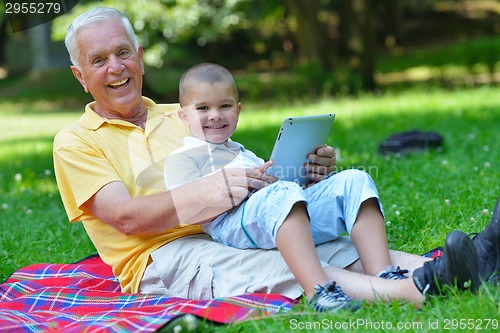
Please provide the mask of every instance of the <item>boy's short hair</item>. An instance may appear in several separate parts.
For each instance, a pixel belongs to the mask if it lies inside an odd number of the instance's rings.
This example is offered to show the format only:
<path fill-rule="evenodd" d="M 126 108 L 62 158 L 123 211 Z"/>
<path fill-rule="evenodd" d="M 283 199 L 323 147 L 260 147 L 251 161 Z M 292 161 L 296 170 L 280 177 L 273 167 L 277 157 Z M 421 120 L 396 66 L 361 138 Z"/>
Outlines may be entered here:
<path fill-rule="evenodd" d="M 231 73 L 224 67 L 220 65 L 212 63 L 202 63 L 194 66 L 188 69 L 181 77 L 179 84 L 179 103 L 184 107 L 184 99 L 186 91 L 189 85 L 195 82 L 213 84 L 217 82 L 229 82 L 232 84 L 236 100 L 238 100 L 239 94 L 233 77 Z"/>

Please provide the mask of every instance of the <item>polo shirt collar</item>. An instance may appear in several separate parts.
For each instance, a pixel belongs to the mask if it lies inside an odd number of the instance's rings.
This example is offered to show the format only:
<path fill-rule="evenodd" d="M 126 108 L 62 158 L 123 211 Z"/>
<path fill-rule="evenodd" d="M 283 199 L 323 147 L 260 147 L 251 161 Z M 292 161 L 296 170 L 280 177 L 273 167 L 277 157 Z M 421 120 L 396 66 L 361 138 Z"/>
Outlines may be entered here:
<path fill-rule="evenodd" d="M 228 147 L 223 144 L 216 144 L 204 141 L 198 138 L 190 136 L 184 138 L 184 144 L 190 147 L 208 146 L 211 152 L 212 152 L 217 149 L 221 150 L 244 151 L 244 147 L 240 144 L 231 140 L 230 138 L 228 141 Z"/>
<path fill-rule="evenodd" d="M 85 110 L 85 112 L 80 119 L 81 124 L 85 127 L 90 130 L 97 130 L 100 126 L 106 122 L 106 119 L 97 114 L 93 109 L 95 105 L 95 101 L 86 105 Z"/>
<path fill-rule="evenodd" d="M 95 101 L 87 104 L 85 108 L 85 112 L 80 119 L 81 124 L 85 127 L 90 130 L 96 130 L 100 127 L 105 123 L 114 124 L 118 124 L 124 126 L 136 127 L 137 126 L 129 122 L 117 119 L 108 119 L 101 116 L 94 111 Z M 142 97 L 145 105 L 148 110 L 146 130 L 147 132 L 151 132 L 155 128 L 163 121 L 163 117 L 160 117 L 161 114 L 167 115 L 171 114 L 171 111 L 162 112 L 158 111 L 156 103 L 150 99 L 146 97 Z M 152 110 L 157 112 L 151 112 Z"/>

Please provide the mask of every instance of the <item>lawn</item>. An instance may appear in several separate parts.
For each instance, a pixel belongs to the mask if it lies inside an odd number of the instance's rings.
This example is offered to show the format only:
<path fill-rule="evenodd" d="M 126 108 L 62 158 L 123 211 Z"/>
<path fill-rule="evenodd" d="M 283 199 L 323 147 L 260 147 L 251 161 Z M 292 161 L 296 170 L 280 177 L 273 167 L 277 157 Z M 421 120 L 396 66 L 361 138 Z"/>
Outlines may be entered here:
<path fill-rule="evenodd" d="M 280 105 L 244 104 L 239 128 L 234 138 L 267 159 L 281 120 L 284 116 L 333 112 L 337 115 L 328 143 L 336 148 L 339 156 L 337 169 L 357 168 L 368 171 L 376 182 L 385 211 L 390 248 L 419 254 L 442 244 L 447 233 L 455 229 L 472 232 L 481 230 L 490 220 L 493 207 L 500 193 L 500 87 L 484 87 L 448 91 L 424 88 L 379 96 L 369 95 L 358 98 L 323 99 L 306 105 Z M 80 223 L 70 224 L 67 220 L 55 182 L 51 153 L 53 136 L 62 127 L 77 119 L 81 114 L 58 104 L 0 101 L 0 207 L 0 263 L 0 280 L 4 280 L 16 269 L 36 262 L 74 262 L 95 252 Z M 444 298 L 430 298 L 422 311 L 400 302 L 365 305 L 357 313 L 315 314 L 301 304 L 290 313 L 261 320 L 221 327 L 207 326 L 207 330 L 247 332 L 319 331 L 346 327 L 374 331 L 389 331 L 399 323 L 405 326 L 397 331 L 443 332 L 465 322 L 469 325 L 459 331 L 472 331 L 471 327 L 486 326 L 488 319 L 498 319 L 500 308 L 500 289 L 490 287 L 481 289 L 477 295 L 457 293 L 453 290 Z M 377 147 L 382 140 L 393 133 L 413 129 L 438 131 L 445 139 L 444 152 L 433 151 L 402 158 L 395 156 L 385 157 L 378 154 Z"/>

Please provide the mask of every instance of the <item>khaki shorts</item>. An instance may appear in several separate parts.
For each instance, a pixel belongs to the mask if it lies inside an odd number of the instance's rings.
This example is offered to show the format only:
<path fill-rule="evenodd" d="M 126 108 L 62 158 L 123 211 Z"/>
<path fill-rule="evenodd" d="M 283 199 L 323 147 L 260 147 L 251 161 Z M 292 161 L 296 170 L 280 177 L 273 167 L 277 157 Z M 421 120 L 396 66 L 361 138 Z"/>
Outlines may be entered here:
<path fill-rule="evenodd" d="M 294 299 L 302 295 L 302 290 L 278 250 L 249 249 L 242 250 L 223 245 L 212 240 L 208 235 L 200 234 L 179 239 L 165 245 L 155 251 L 151 255 L 152 261 L 145 271 L 140 288 L 140 293 L 159 293 L 183 298 L 196 299 L 209 299 L 253 293 L 274 293 L 281 294 Z M 317 250 L 320 259 L 323 266 L 335 266 L 343 268 L 355 262 L 359 257 L 350 238 L 342 237 L 336 240 L 318 245 Z"/>

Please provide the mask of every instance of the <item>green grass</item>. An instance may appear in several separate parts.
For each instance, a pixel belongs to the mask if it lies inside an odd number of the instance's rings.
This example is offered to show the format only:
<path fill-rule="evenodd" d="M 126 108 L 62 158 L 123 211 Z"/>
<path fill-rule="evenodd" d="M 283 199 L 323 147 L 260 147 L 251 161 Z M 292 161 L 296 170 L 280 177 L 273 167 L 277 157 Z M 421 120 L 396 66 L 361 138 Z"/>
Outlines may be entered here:
<path fill-rule="evenodd" d="M 483 72 L 488 72 L 488 66 L 495 66 L 499 59 L 497 55 L 500 50 L 500 38 L 494 36 L 492 37 L 483 37 L 468 39 L 459 42 L 455 41 L 451 42 L 443 42 L 433 46 L 408 47 L 407 49 L 395 48 L 389 51 L 388 54 L 380 58 L 377 64 L 377 70 L 384 73 L 390 73 L 396 71 L 403 71 L 410 68 L 421 67 L 441 68 L 442 72 L 452 68 L 460 68 L 464 71 L 473 69 L 474 66 L 478 65 L 483 68 Z M 481 67 L 476 69 L 481 72 Z"/>
<path fill-rule="evenodd" d="M 62 206 L 54 176 L 52 158 L 52 139 L 57 130 L 78 118 L 78 114 L 65 112 L 47 113 L 39 106 L 31 106 L 30 109 L 38 112 L 19 111 L 19 106 L 2 102 L 0 114 L 2 118 L 0 126 L 0 180 L 0 224 L 2 231 L 0 238 L 0 254 L 1 268 L 0 277 L 2 281 L 17 268 L 37 262 L 71 262 L 95 252 L 93 246 L 85 235 L 81 224 L 69 224 Z"/>
<path fill-rule="evenodd" d="M 391 248 L 419 254 L 443 243 L 446 234 L 455 228 L 469 232 L 480 231 L 489 221 L 494 204 L 500 193 L 500 107 L 500 88 L 484 87 L 471 90 L 442 91 L 438 90 L 417 90 L 379 96 L 366 96 L 356 99 L 321 100 L 313 104 L 292 106 L 280 105 L 259 106 L 244 103 L 239 128 L 234 137 L 266 159 L 269 155 L 281 120 L 284 116 L 328 112 L 337 114 L 329 144 L 336 148 L 339 156 L 338 169 L 357 168 L 367 170 L 375 180 L 386 214 L 388 238 Z M 71 112 L 56 104 L 42 103 L 0 102 L 0 226 L 2 230 L 0 237 L 0 280 L 4 280 L 15 270 L 23 266 L 40 262 L 73 262 L 96 252 L 80 223 L 72 224 L 68 222 L 55 183 L 51 153 L 53 136 L 61 127 L 79 118 L 80 113 Z M 446 297 L 430 299 L 422 311 L 402 302 L 366 304 L 357 313 L 321 314 L 313 313 L 302 304 L 290 313 L 238 324 L 205 327 L 208 331 L 241 332 L 326 331 L 353 320 L 366 320 L 357 327 L 360 331 L 385 322 L 385 328 L 368 331 L 392 331 L 387 327 L 402 322 L 417 329 L 401 329 L 397 331 L 446 332 L 445 323 L 454 324 L 453 320 L 470 319 L 485 326 L 487 319 L 498 318 L 500 306 L 500 288 L 484 288 L 476 295 L 452 292 Z M 445 137 L 445 148 L 443 152 L 430 152 L 403 158 L 380 156 L 377 152 L 377 145 L 390 134 L 414 128 L 437 131 Z M 440 327 L 436 330 L 432 329 L 436 322 Z M 56 110 L 49 112 L 54 105 Z"/>

